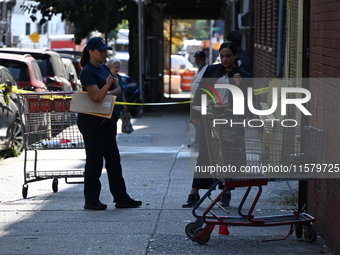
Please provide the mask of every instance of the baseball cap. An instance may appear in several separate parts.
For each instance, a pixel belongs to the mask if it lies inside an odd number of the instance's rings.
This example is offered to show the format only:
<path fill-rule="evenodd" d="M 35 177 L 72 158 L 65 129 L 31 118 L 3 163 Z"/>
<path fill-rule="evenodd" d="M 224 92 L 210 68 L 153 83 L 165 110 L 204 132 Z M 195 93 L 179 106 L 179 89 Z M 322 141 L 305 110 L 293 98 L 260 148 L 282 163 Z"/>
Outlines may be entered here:
<path fill-rule="evenodd" d="M 203 58 L 207 57 L 206 56 L 205 52 L 201 51 L 197 51 L 196 53 L 195 51 L 194 57 L 199 56 Z"/>
<path fill-rule="evenodd" d="M 108 46 L 105 42 L 104 38 L 98 37 L 91 37 L 87 43 L 86 47 L 90 50 L 92 50 L 96 49 L 101 51 L 108 50 L 108 49 L 112 50 L 112 47 Z"/>

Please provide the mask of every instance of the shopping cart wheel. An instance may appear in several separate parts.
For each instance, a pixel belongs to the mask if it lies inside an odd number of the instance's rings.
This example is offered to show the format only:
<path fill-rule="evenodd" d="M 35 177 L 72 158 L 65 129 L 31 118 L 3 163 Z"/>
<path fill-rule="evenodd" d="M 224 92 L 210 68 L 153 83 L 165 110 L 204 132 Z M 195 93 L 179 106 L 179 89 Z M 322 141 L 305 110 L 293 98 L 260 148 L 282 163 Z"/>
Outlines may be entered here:
<path fill-rule="evenodd" d="M 24 184 L 22 188 L 22 194 L 23 198 L 27 198 L 28 190 L 28 185 L 26 184 Z"/>
<path fill-rule="evenodd" d="M 200 244 L 204 244 L 208 242 L 210 239 L 210 233 L 201 235 L 204 231 L 206 229 L 202 228 L 199 228 L 195 230 L 194 235 L 195 241 Z"/>
<path fill-rule="evenodd" d="M 315 228 L 312 224 L 308 224 L 310 225 L 305 225 L 303 226 L 304 230 L 304 237 L 307 242 L 312 243 L 315 241 L 316 241 L 317 237 L 317 232 Z"/>
<path fill-rule="evenodd" d="M 58 179 L 56 178 L 54 178 L 52 182 L 52 189 L 55 194 L 58 190 Z"/>
<path fill-rule="evenodd" d="M 295 227 L 296 227 L 295 229 L 295 233 L 297 238 L 301 238 L 303 234 L 303 225 L 301 224 L 296 224 Z"/>
<path fill-rule="evenodd" d="M 186 226 L 185 231 L 186 235 L 191 238 L 192 237 L 193 237 L 195 232 L 197 228 L 196 224 L 194 223 L 190 223 Z"/>

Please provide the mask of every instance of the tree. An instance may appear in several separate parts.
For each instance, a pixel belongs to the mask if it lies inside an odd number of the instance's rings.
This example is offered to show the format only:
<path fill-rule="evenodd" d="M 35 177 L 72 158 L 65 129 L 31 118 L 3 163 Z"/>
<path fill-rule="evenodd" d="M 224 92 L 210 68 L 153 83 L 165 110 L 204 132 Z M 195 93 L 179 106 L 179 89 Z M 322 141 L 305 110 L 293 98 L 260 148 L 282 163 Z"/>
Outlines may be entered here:
<path fill-rule="evenodd" d="M 107 41 L 109 35 L 116 35 L 116 32 L 110 33 L 111 31 L 116 30 L 118 26 L 124 20 L 128 21 L 130 33 L 129 34 L 129 50 L 130 56 L 134 56 L 138 56 L 138 6 L 136 0 L 71 0 L 36 0 L 37 4 L 31 4 L 27 3 L 20 6 L 22 10 L 31 14 L 32 21 L 38 21 L 37 14 L 41 14 L 42 16 L 38 23 L 43 24 L 52 18 L 54 15 L 61 14 L 61 20 L 73 24 L 74 29 L 75 43 L 80 44 L 81 40 L 89 35 L 90 32 L 97 31 L 104 33 Z M 129 61 L 129 75 L 135 79 L 138 77 L 138 58 L 135 57 L 135 61 Z"/>
<path fill-rule="evenodd" d="M 137 5 L 135 1 L 131 0 L 117 0 L 113 1 L 105 0 L 75 0 L 71 1 L 67 0 L 36 0 L 37 4 L 25 3 L 20 6 L 22 10 L 31 14 L 32 21 L 38 21 L 37 14 L 41 14 L 40 25 L 52 19 L 53 15 L 61 14 L 61 20 L 72 23 L 74 27 L 75 43 L 80 44 L 81 40 L 87 37 L 90 32 L 94 31 L 98 31 L 103 33 L 107 36 L 111 30 L 115 30 L 122 20 L 127 20 L 131 23 L 136 23 L 138 18 L 137 11 Z"/>

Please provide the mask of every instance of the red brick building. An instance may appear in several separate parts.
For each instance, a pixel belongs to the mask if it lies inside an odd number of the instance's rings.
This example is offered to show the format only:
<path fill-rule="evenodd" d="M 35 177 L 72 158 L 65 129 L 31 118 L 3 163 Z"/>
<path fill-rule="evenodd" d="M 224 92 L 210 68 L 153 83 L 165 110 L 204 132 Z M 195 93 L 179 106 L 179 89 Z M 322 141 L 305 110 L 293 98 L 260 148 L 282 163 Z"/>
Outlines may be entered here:
<path fill-rule="evenodd" d="M 325 131 L 325 140 L 323 154 L 323 163 L 340 165 L 340 31 L 340 0 L 281 0 L 277 1 L 267 0 L 251 0 L 250 5 L 250 10 L 253 14 L 251 58 L 253 66 L 253 73 L 255 78 L 307 77 L 315 79 L 313 83 L 303 85 L 312 93 L 312 98 L 308 104 L 308 109 L 313 115 L 302 120 L 304 125 L 310 125 Z M 340 254 L 340 179 L 326 179 L 309 180 L 304 185 L 307 204 L 307 211 L 316 218 L 315 225 L 319 234 L 323 237 L 335 254 Z"/>
<path fill-rule="evenodd" d="M 310 0 L 310 43 L 309 76 L 315 78 L 328 78 L 315 84 L 313 83 L 309 88 L 313 96 L 309 108 L 313 116 L 309 120 L 309 124 L 319 128 L 325 130 L 325 147 L 323 159 L 324 163 L 333 164 L 340 164 L 340 58 L 340 1 L 336 0 Z M 308 210 L 316 217 L 317 221 L 316 225 L 320 233 L 325 239 L 328 244 L 334 249 L 336 254 L 340 254 L 340 179 L 319 179 L 308 182 L 307 196 Z"/>

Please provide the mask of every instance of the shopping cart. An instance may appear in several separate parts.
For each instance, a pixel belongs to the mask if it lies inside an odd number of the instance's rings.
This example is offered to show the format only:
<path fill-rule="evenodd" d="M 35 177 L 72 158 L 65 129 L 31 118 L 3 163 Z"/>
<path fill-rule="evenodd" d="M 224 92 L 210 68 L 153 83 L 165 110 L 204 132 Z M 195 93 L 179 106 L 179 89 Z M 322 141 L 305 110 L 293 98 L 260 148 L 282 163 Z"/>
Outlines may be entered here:
<path fill-rule="evenodd" d="M 212 232 L 215 226 L 219 225 L 219 234 L 229 234 L 228 226 L 249 226 L 260 227 L 284 225 L 290 225 L 290 231 L 286 237 L 272 240 L 284 240 L 294 232 L 299 239 L 303 234 L 307 242 L 314 242 L 318 236 L 313 224 L 316 219 L 304 211 L 295 210 L 290 213 L 276 215 L 258 216 L 254 215 L 254 210 L 260 198 L 263 186 L 267 185 L 269 181 L 278 181 L 283 179 L 296 180 L 309 179 L 304 175 L 295 170 L 305 163 L 320 163 L 322 158 L 323 140 L 324 132 L 311 127 L 284 127 L 272 125 L 259 125 L 255 127 L 254 121 L 251 127 L 247 126 L 248 122 L 241 119 L 232 119 L 229 109 L 209 110 L 207 114 L 202 116 L 207 142 L 207 151 L 210 160 L 209 164 L 214 167 L 211 175 L 216 181 L 212 186 L 202 197 L 194 207 L 192 212 L 197 221 L 187 224 L 185 232 L 192 240 L 200 244 L 204 244 L 209 241 Z M 225 191 L 244 186 L 246 190 L 237 208 L 237 215 L 228 215 L 231 213 L 219 203 Z M 248 210 L 243 208 L 253 186 L 258 188 Z M 208 198 L 211 202 L 202 214 L 198 214 L 198 209 Z M 276 169 L 287 169 L 291 171 L 265 172 L 260 170 Z M 218 186 L 221 191 L 214 199 L 212 193 Z M 220 169 L 232 169 L 232 171 L 216 171 Z M 232 126 L 230 122 L 239 123 Z M 249 171 L 240 171 L 245 169 Z"/>
<path fill-rule="evenodd" d="M 58 192 L 58 178 L 65 178 L 65 183 L 82 183 L 84 174 L 82 170 L 72 169 L 52 170 L 38 170 L 38 152 L 39 150 L 84 148 L 83 138 L 76 124 L 76 119 L 77 115 L 69 110 L 73 92 L 48 92 L 44 93 L 26 93 L 18 94 L 20 108 L 20 115 L 23 131 L 24 153 L 24 183 L 22 189 L 22 196 L 26 199 L 28 191 L 28 183 L 48 179 L 52 179 L 52 188 L 53 192 Z M 29 157 L 28 151 L 34 151 L 33 166 L 31 156 Z M 80 178 L 73 181 L 68 181 L 68 178 Z"/>

